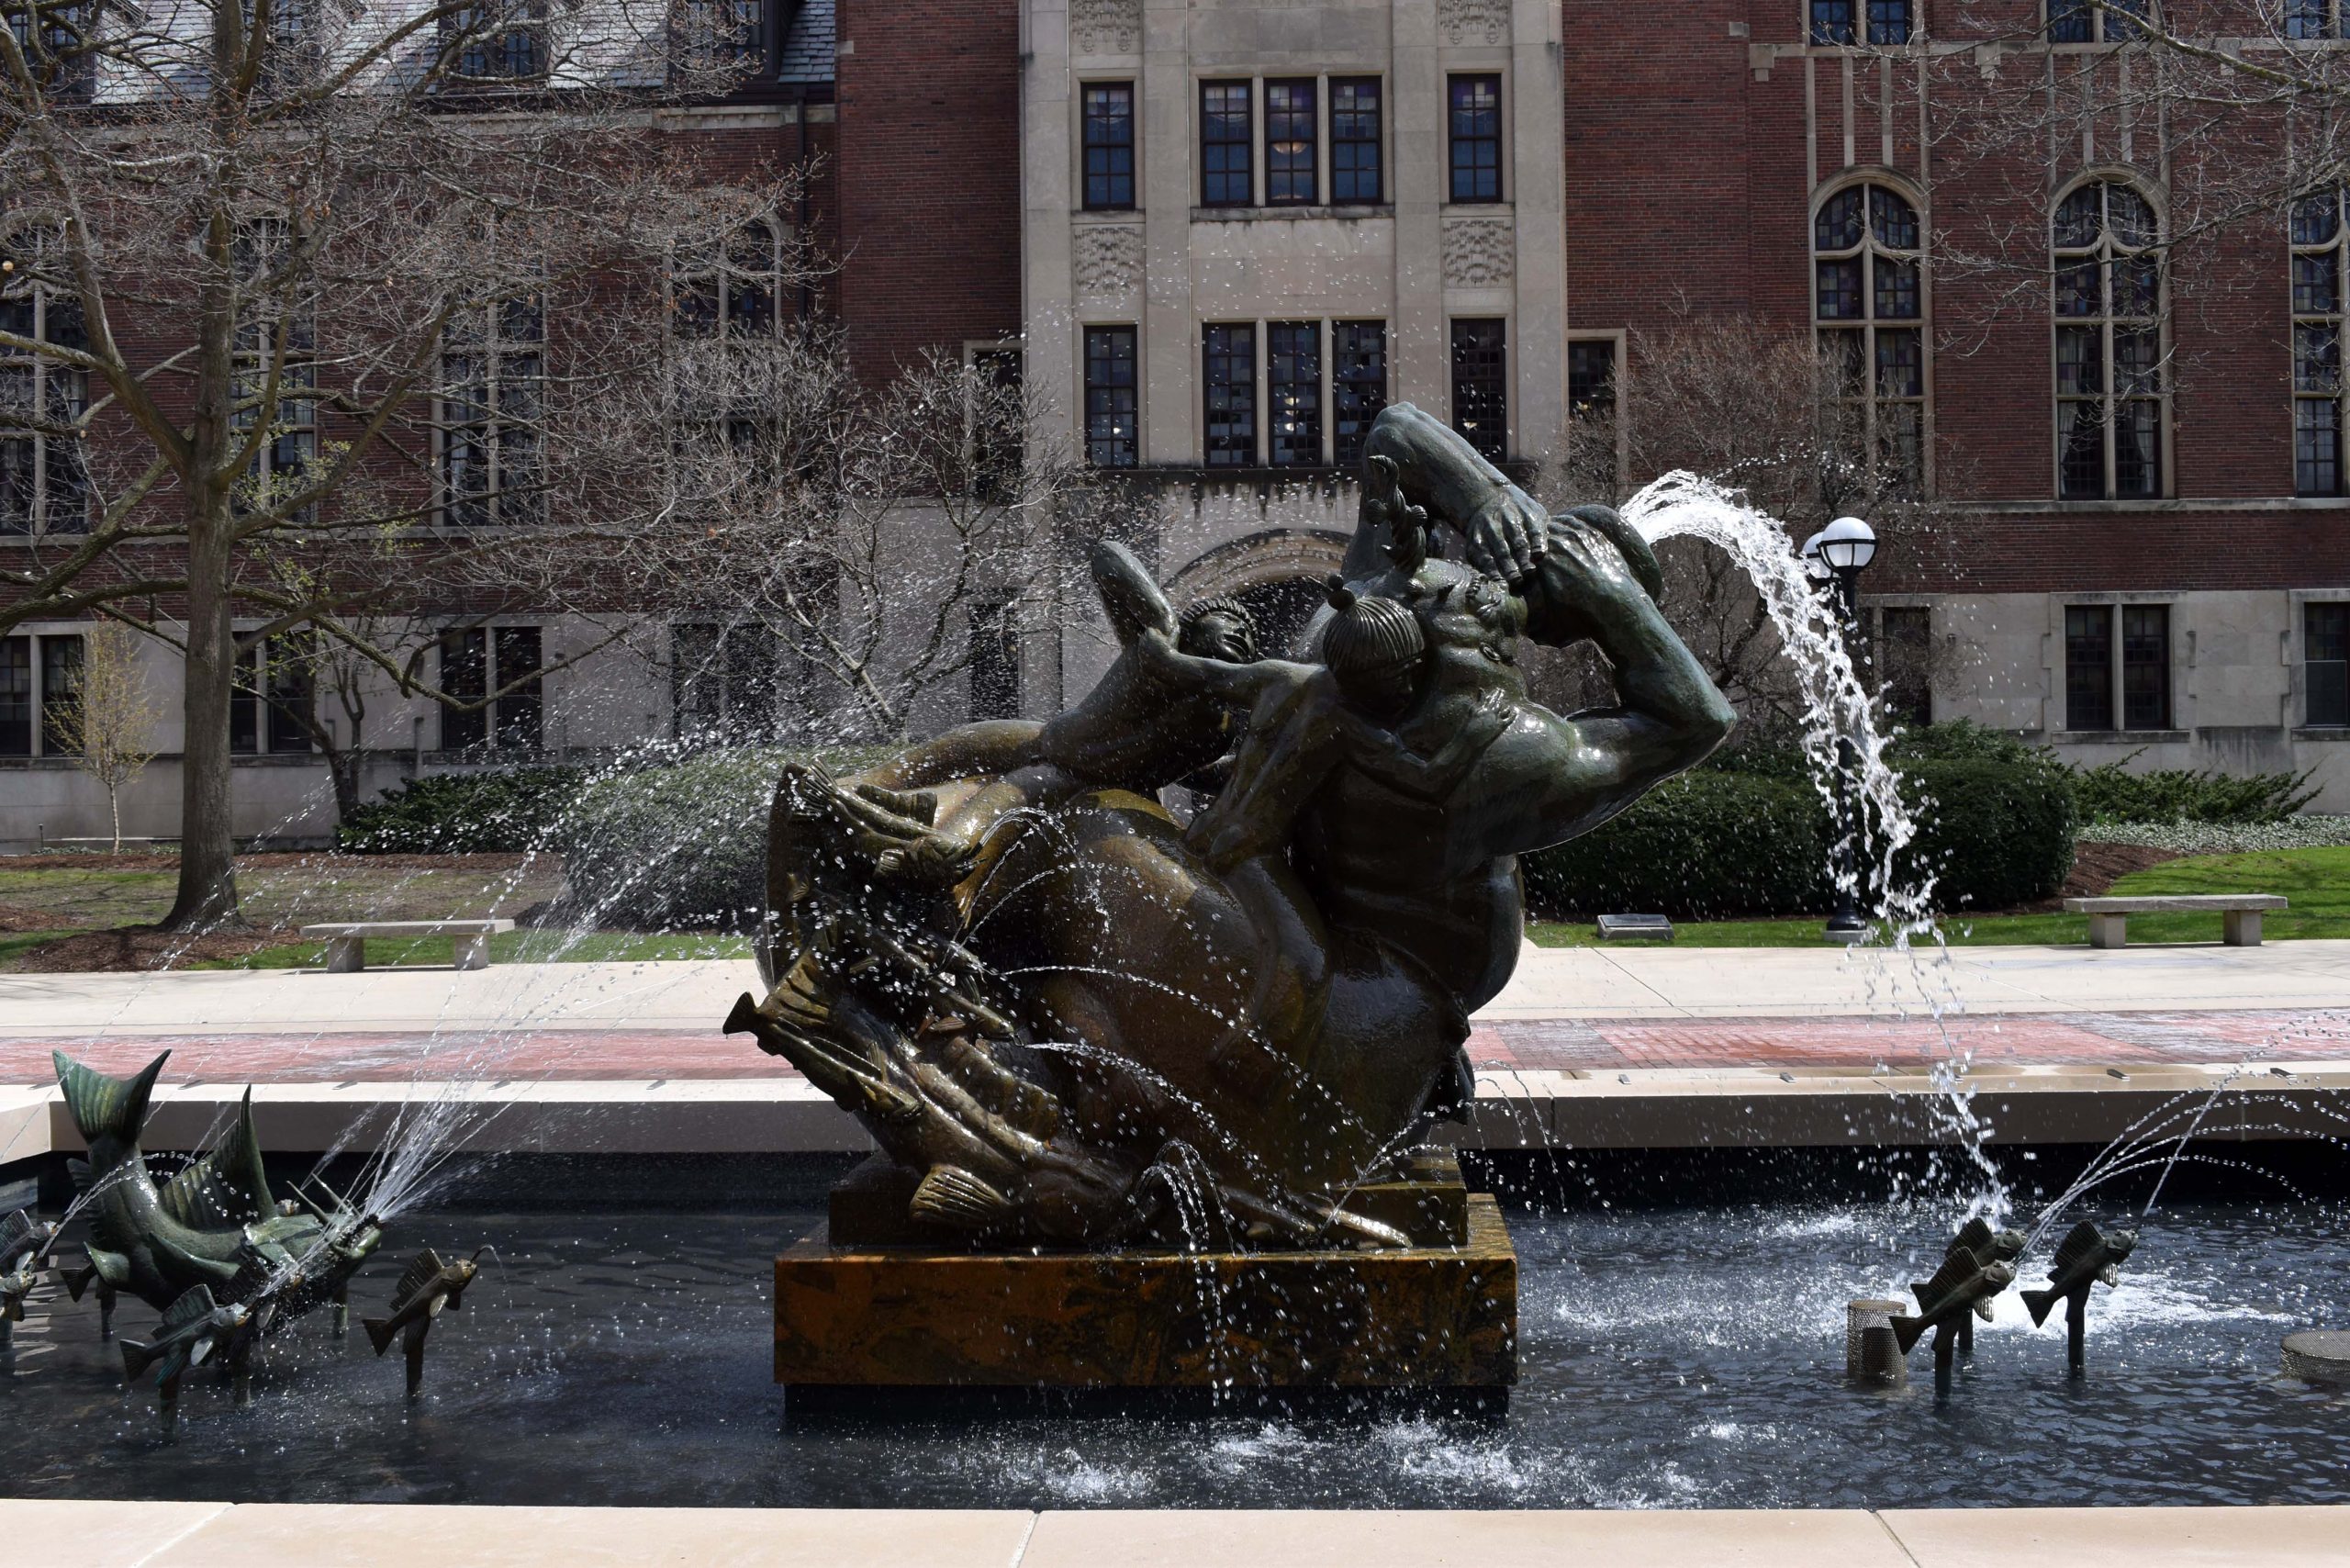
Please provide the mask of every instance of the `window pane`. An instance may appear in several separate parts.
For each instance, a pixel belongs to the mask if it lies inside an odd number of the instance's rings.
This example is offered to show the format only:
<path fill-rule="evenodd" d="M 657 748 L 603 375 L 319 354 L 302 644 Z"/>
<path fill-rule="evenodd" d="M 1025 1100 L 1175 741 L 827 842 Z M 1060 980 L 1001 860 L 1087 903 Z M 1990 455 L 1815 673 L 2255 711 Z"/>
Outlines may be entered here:
<path fill-rule="evenodd" d="M 1922 336 L 1917 329 L 1880 330 L 1876 335 L 1876 393 L 1880 398 L 1916 398 L 1924 396 L 1922 370 Z"/>
<path fill-rule="evenodd" d="M 2314 726 L 2350 727 L 2350 603 L 2311 603 L 2304 606 L 2305 701 L 2304 723 Z"/>
<path fill-rule="evenodd" d="M 1890 45 L 1908 42 L 1911 32 L 1910 0 L 1868 0 L 1868 41 L 1874 45 Z"/>
<path fill-rule="evenodd" d="M 2305 398 L 2295 401 L 2296 493 L 2306 496 L 2334 496 L 2342 493 L 2342 470 L 2340 459 L 2341 424 L 2340 405 L 2331 398 Z"/>
<path fill-rule="evenodd" d="M 1107 467 L 1132 467 L 1138 462 L 1138 408 L 1136 384 L 1136 330 L 1130 327 L 1086 328 L 1086 411 L 1088 454 L 1092 465 Z"/>
<path fill-rule="evenodd" d="M 1810 42 L 1819 45 L 1850 45 L 1855 42 L 1853 0 L 1810 0 Z"/>
<path fill-rule="evenodd" d="M 2117 405 L 2114 426 L 2115 491 L 2116 497 L 2151 497 L 2160 493 L 2160 404 L 2152 400 L 2131 400 Z"/>
<path fill-rule="evenodd" d="M 1269 204 L 1311 205 L 1318 196 L 1317 151 L 1315 140 L 1318 119 L 1317 84 L 1311 80 L 1266 83 L 1267 200 Z"/>
<path fill-rule="evenodd" d="M 2125 396 L 2152 397 L 2161 391 L 2162 369 L 2159 330 L 2150 328 L 2128 329 L 2117 327 L 2112 335 L 2115 354 L 2114 390 Z"/>
<path fill-rule="evenodd" d="M 493 704 L 498 746 L 535 751 L 543 745 L 543 685 L 535 673 L 543 667 L 541 629 L 534 626 L 510 626 L 495 629 L 495 677 L 501 689 L 519 680 L 522 683 L 509 691 L 503 689 Z"/>
<path fill-rule="evenodd" d="M 1497 319 L 1457 319 L 1451 325 L 1452 424 L 1478 452 L 1494 461 L 1500 462 L 1506 453 L 1506 368 L 1504 322 Z"/>
<path fill-rule="evenodd" d="M 2293 243 L 2300 245 L 2325 244 L 2334 237 L 2339 226 L 2340 196 L 2337 191 L 2303 198 L 2294 204 L 2291 215 L 2291 238 Z"/>
<path fill-rule="evenodd" d="M 2123 727 L 2127 729 L 2168 729 L 2171 723 L 2167 605 L 2128 605 L 2121 609 Z"/>
<path fill-rule="evenodd" d="M 1870 384 L 1870 370 L 1867 358 L 1865 331 L 1858 328 L 1821 332 L 1819 340 L 1824 367 L 1836 398 L 1855 399 L 1866 398 Z"/>
<path fill-rule="evenodd" d="M 2112 729 L 2111 609 L 2106 606 L 2074 606 L 2065 610 L 2065 653 L 2066 700 L 2065 726 L 2069 731 L 2105 731 Z"/>
<path fill-rule="evenodd" d="M 442 694 L 459 701 L 478 701 L 487 691 L 487 637 L 480 628 L 451 630 L 442 634 L 440 649 L 440 682 Z M 487 714 L 478 707 L 463 711 L 444 707 L 441 714 L 441 745 L 445 752 L 481 748 L 487 737 Z"/>
<path fill-rule="evenodd" d="M 0 638 L 0 756 L 26 756 L 31 752 L 32 681 L 30 637 L 21 635 Z"/>
<path fill-rule="evenodd" d="M 1203 83 L 1202 86 L 1202 138 L 1203 204 L 1208 206 L 1248 206 L 1253 201 L 1252 174 L 1251 83 Z"/>
<path fill-rule="evenodd" d="M 1381 82 L 1379 78 L 1337 80 L 1331 84 L 1332 199 L 1334 203 L 1376 203 L 1383 199 Z"/>
<path fill-rule="evenodd" d="M 1817 263 L 1818 295 L 1817 308 L 1818 318 L 1824 320 L 1860 319 L 1863 313 L 1861 282 L 1862 263 L 1858 257 L 1838 260 L 1823 260 Z"/>
<path fill-rule="evenodd" d="M 263 677 L 267 688 L 266 725 L 268 752 L 277 755 L 301 755 L 312 751 L 312 743 L 302 718 L 314 711 L 315 699 L 310 669 L 303 643 L 297 638 L 270 638 L 258 652 L 263 655 Z"/>
<path fill-rule="evenodd" d="M 257 646 L 239 654 L 234 661 L 229 700 L 229 744 L 232 753 L 250 754 L 259 751 L 259 673 L 263 651 Z"/>
<path fill-rule="evenodd" d="M 2058 267 L 2055 275 L 2055 313 L 2065 317 L 2093 317 L 2101 313 L 2102 300 L 2099 289 L 2099 268 L 2093 261 Z"/>
<path fill-rule="evenodd" d="M 2293 309 L 2299 314 L 2329 314 L 2337 310 L 2337 252 L 2329 252 L 2319 255 L 2296 255 L 2293 259 Z"/>
<path fill-rule="evenodd" d="M 2103 228 L 2099 187 L 2092 185 L 2073 191 L 2059 207 L 2054 222 L 2055 243 L 2061 248 L 2083 248 L 2096 243 Z"/>
<path fill-rule="evenodd" d="M 1930 679 L 1930 611 L 1923 607 L 1887 607 L 1882 611 L 1884 644 L 1878 672 L 1885 708 L 1892 718 L 1906 724 L 1923 725 L 1931 722 Z"/>
<path fill-rule="evenodd" d="M 1350 467 L 1360 464 L 1370 426 L 1387 403 L 1387 374 L 1384 321 L 1340 321 L 1333 324 L 1334 459 L 1339 465 Z"/>
<path fill-rule="evenodd" d="M 1212 466 L 1246 466 L 1256 463 L 1256 413 L 1254 327 L 1247 325 L 1210 326 L 1204 329 L 1205 462 Z"/>
<path fill-rule="evenodd" d="M 1915 250 L 1919 244 L 1919 222 L 1915 207 L 1897 193 L 1883 187 L 1871 186 L 1868 193 L 1872 233 L 1879 244 L 1896 250 Z"/>
<path fill-rule="evenodd" d="M 2331 12 L 2333 0 L 2284 0 L 2283 30 L 2287 38 L 2297 39 L 2319 39 L 2333 37 Z"/>
<path fill-rule="evenodd" d="M 1089 209 L 1125 209 L 1134 207 L 1133 166 L 1134 139 L 1131 83 L 1091 84 L 1083 88 L 1085 185 L 1083 206 Z"/>
<path fill-rule="evenodd" d="M 2127 185 L 2109 182 L 2104 187 L 2109 232 L 2115 242 L 2134 247 L 2151 243 L 2157 233 L 2152 207 L 2143 196 Z"/>
<path fill-rule="evenodd" d="M 1815 219 L 1815 249 L 1825 252 L 1847 250 L 1859 243 L 1862 236 L 1864 191 L 1856 185 L 1838 192 L 1824 203 Z"/>
<path fill-rule="evenodd" d="M 1268 372 L 1270 409 L 1270 464 L 1275 466 L 1310 466 L 1321 464 L 1320 324 L 1309 323 L 1274 323 L 1268 327 Z"/>
<path fill-rule="evenodd" d="M 1915 262 L 1897 261 L 1880 256 L 1873 262 L 1875 314 L 1879 319 L 1903 320 L 1918 319 L 1921 312 L 1919 264 Z"/>
<path fill-rule="evenodd" d="M 1498 75 L 1455 75 L 1449 80 L 1450 199 L 1456 203 L 1499 201 L 1501 194 L 1499 173 L 1500 160 L 1499 83 Z"/>
<path fill-rule="evenodd" d="M 2098 404 L 2091 401 L 2065 401 L 2058 404 L 2058 433 L 2060 455 L 2060 493 L 2063 498 L 2103 498 L 2105 492 L 2103 430 Z"/>
<path fill-rule="evenodd" d="M 41 666 L 41 751 L 49 755 L 71 755 L 74 750 L 71 724 L 80 694 L 84 653 L 83 637 L 78 633 L 44 635 L 39 639 Z"/>
<path fill-rule="evenodd" d="M 2061 397 L 2092 396 L 2103 391 L 2101 334 L 2095 328 L 2064 328 L 2056 335 L 2057 393 Z"/>
<path fill-rule="evenodd" d="M 2157 313 L 2160 293 L 2159 264 L 2146 258 L 2118 258 L 2111 264 L 2111 312 L 2118 318 L 2153 319 Z"/>

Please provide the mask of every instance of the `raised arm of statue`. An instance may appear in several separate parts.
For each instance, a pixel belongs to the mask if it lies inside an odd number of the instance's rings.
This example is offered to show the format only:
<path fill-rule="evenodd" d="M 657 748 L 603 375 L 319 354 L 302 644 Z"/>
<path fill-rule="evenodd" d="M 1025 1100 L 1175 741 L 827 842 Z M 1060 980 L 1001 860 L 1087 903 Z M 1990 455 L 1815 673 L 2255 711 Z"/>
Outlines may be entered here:
<path fill-rule="evenodd" d="M 1390 404 L 1377 418 L 1365 444 L 1366 459 L 1380 457 L 1393 462 L 1403 497 L 1464 537 L 1472 564 L 1516 586 L 1534 574 L 1546 549 L 1550 519 L 1541 507 L 1450 428 L 1409 403 Z M 1371 577 L 1383 568 L 1384 538 L 1365 539 L 1360 528 L 1345 561 L 1349 581 Z"/>

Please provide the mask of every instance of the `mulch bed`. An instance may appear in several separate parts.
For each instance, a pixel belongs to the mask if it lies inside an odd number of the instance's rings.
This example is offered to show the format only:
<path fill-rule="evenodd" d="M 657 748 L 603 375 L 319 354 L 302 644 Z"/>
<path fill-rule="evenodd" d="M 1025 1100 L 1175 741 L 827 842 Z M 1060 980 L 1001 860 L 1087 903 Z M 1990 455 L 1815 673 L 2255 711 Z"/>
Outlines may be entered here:
<path fill-rule="evenodd" d="M 559 864 L 552 855 L 532 857 L 517 854 L 419 855 L 415 854 L 351 855 L 324 851 L 241 854 L 235 858 L 239 868 L 287 868 L 377 869 L 402 871 L 440 869 L 495 871 L 513 869 L 528 865 L 546 868 Z M 0 857 L 0 871 L 31 871 L 54 869 L 177 872 L 180 858 L 175 852 L 128 852 L 118 855 L 101 853 L 50 854 Z"/>
<path fill-rule="evenodd" d="M 2063 901 L 2068 898 L 2103 895 L 2121 878 L 2182 857 L 2178 851 L 2145 846 L 2091 842 L 2077 844 L 2073 866 L 2057 895 L 2006 913 L 2063 913 Z"/>
<path fill-rule="evenodd" d="M 293 931 L 263 929 L 213 933 L 195 937 L 150 926 L 132 926 L 66 935 L 31 948 L 15 958 L 7 969 L 17 973 L 73 973 L 110 970 L 151 970 L 184 968 L 192 963 L 239 958 L 267 947 L 300 940 Z"/>

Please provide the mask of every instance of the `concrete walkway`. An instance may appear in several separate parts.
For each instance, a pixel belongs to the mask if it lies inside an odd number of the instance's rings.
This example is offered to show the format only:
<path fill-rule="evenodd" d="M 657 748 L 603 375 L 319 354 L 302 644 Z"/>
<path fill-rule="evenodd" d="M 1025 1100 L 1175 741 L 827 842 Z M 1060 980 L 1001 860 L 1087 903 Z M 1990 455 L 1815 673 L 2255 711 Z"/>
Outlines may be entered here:
<path fill-rule="evenodd" d="M 2079 946 L 1968 947 L 1919 955 L 1821 948 L 1523 948 L 1517 975 L 1477 1020 L 1888 1017 L 1960 1011 L 1971 1015 L 2230 1009 L 2319 1009 L 2350 1006 L 2350 941 L 2305 940 L 2237 949 L 2216 945 L 2150 946 L 2100 952 Z M 144 974 L 0 975 L 0 1035 L 78 1036 L 218 1031 L 303 1033 L 563 1028 L 701 1031 L 712 1028 L 740 991 L 758 986 L 749 961 L 503 965 L 464 974 L 445 969 L 375 969 L 336 977 L 311 970 L 237 970 Z"/>
<path fill-rule="evenodd" d="M 1613 1568 L 1684 1568 L 1691 1562 L 1759 1568 L 2008 1568 L 2018 1562 L 2061 1562 L 2068 1568 L 2140 1568 L 2149 1563 L 2265 1568 L 2341 1568 L 2350 1544 L 2350 1507 L 1583 1512 L 1525 1511 L 1326 1512 L 663 1509 L 0 1501 L 0 1530 L 13 1562 L 95 1568 L 508 1568 L 554 1562 L 571 1568 L 1090 1568 L 1111 1562 L 1132 1568 L 1548 1568 L 1604 1562 Z"/>

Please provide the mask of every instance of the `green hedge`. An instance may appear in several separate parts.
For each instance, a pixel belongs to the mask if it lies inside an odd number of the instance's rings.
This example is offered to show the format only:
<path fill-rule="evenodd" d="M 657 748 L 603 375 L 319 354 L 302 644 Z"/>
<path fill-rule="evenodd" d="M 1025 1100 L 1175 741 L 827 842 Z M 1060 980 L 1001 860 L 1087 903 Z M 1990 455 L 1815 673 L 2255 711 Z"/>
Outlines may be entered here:
<path fill-rule="evenodd" d="M 522 853 L 545 848 L 583 790 L 587 777 L 577 768 L 550 767 L 429 775 L 384 791 L 377 800 L 359 806 L 337 829 L 338 846 L 348 852 L 386 854 Z"/>
<path fill-rule="evenodd" d="M 1524 858 L 1529 906 L 1540 917 L 1590 916 L 1604 913 L 1656 912 L 1685 919 L 1748 918 L 1822 911 L 1832 902 L 1827 859 L 1832 833 L 1826 808 L 1811 784 L 1786 779 L 1772 758 L 1760 765 L 1701 768 L 1667 782 L 1589 834 Z M 1903 763 L 1904 793 L 1919 817 L 1919 832 L 1898 864 L 1906 879 L 1930 867 L 1937 872 L 1935 904 L 1942 910 L 1999 908 L 2048 897 L 2060 888 L 2072 861 L 2076 819 L 2067 770 L 2033 748 L 1983 745 L 1964 737 L 1951 745 L 1912 746 Z"/>
<path fill-rule="evenodd" d="M 2283 821 L 2309 803 L 2321 790 L 2307 787 L 2311 774 L 2268 773 L 2239 777 L 2206 770 L 2163 769 L 2139 773 L 2127 772 L 2122 761 L 2077 771 L 2074 785 L 2083 820 L 2094 823 L 2268 823 Z"/>
<path fill-rule="evenodd" d="M 786 755 L 773 750 L 711 752 L 669 765 L 615 774 L 588 784 L 556 837 L 565 857 L 567 904 L 574 915 L 601 927 L 639 930 L 711 928 L 747 929 L 755 924 L 764 903 L 765 842 L 769 802 Z"/>
<path fill-rule="evenodd" d="M 1539 916 L 1559 917 L 1612 913 L 1661 913 L 1684 920 L 1795 913 L 1818 906 L 1826 892 L 1826 812 L 1811 788 L 1755 774 L 1708 769 L 1684 774 L 1653 789 L 1611 820 L 1583 836 L 1523 857 L 1529 907 Z"/>

